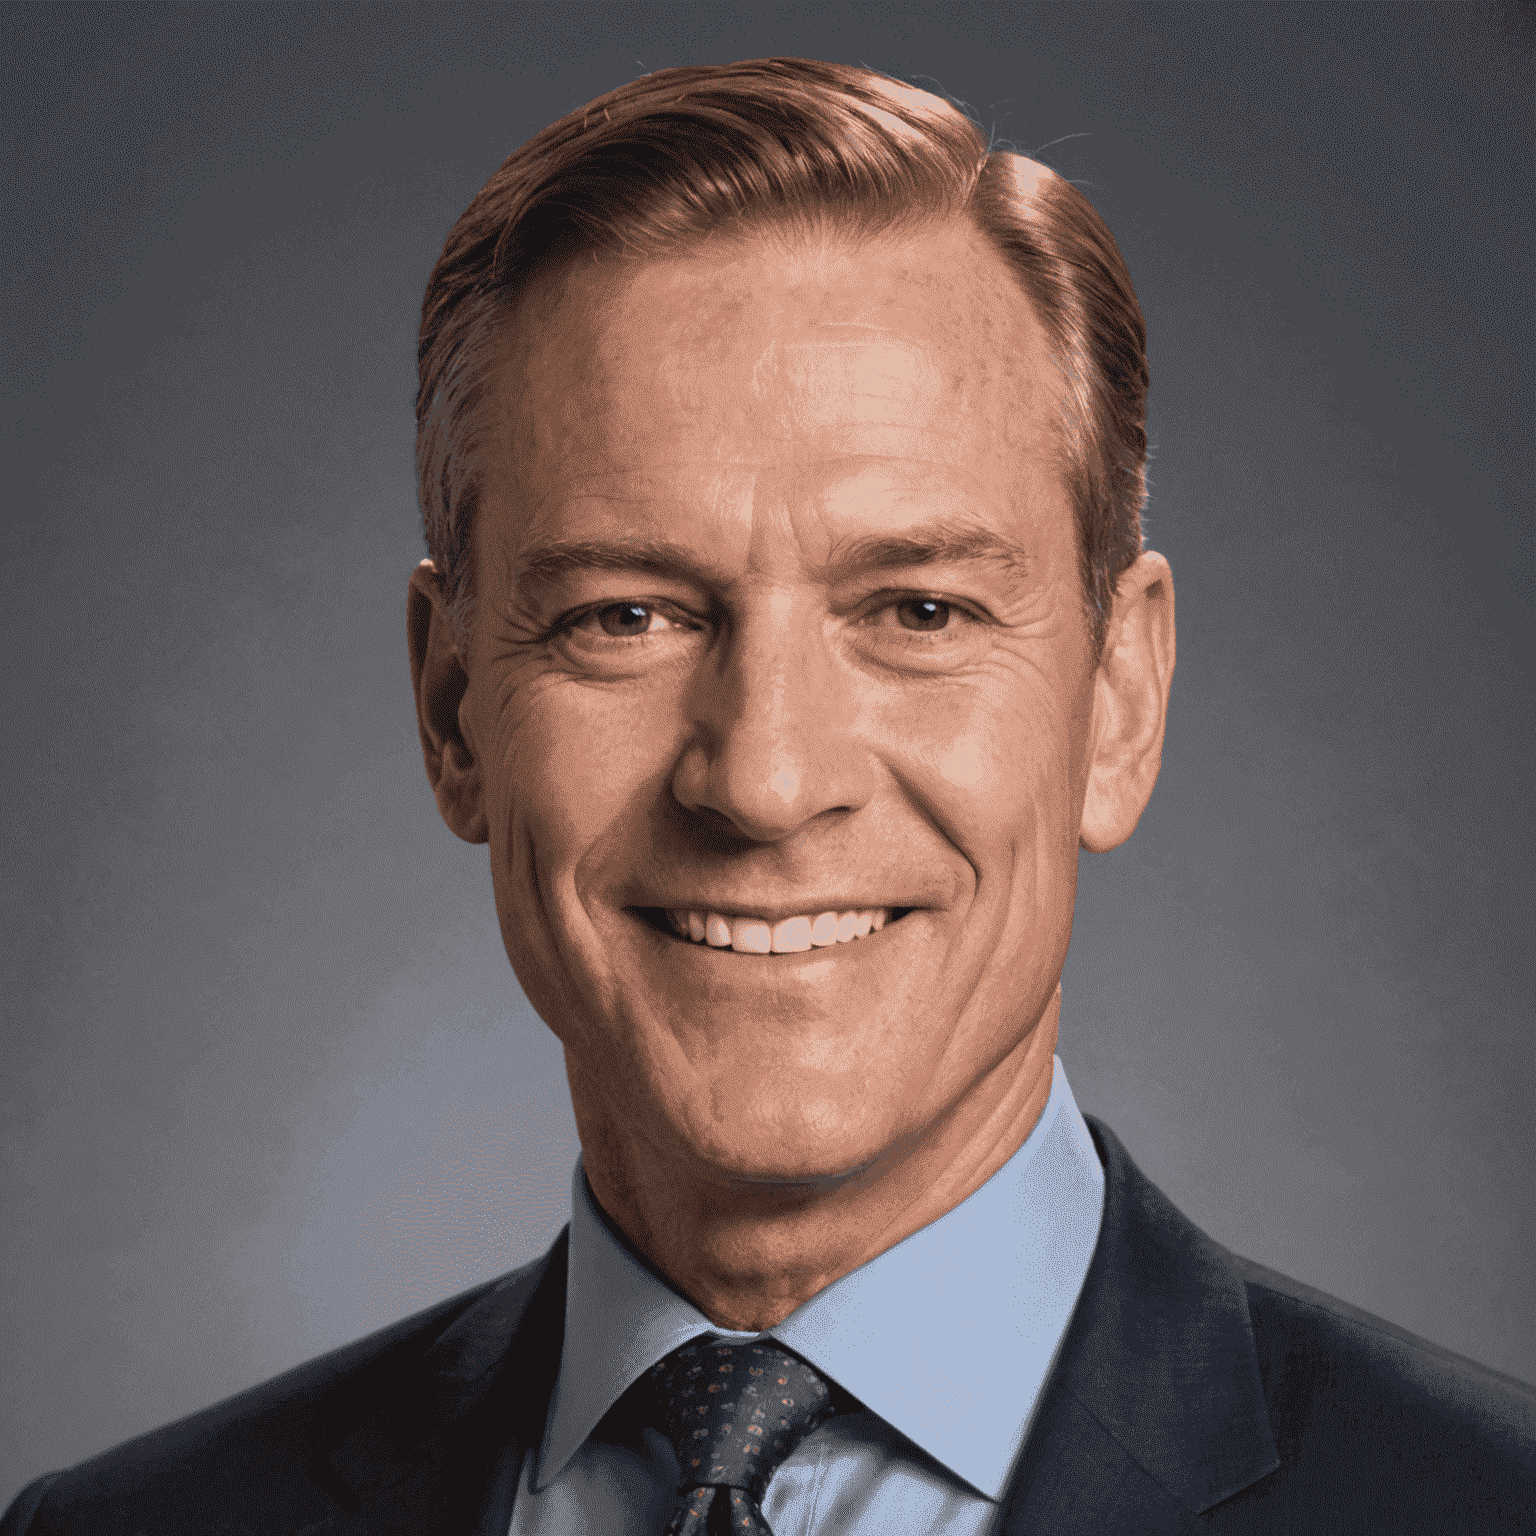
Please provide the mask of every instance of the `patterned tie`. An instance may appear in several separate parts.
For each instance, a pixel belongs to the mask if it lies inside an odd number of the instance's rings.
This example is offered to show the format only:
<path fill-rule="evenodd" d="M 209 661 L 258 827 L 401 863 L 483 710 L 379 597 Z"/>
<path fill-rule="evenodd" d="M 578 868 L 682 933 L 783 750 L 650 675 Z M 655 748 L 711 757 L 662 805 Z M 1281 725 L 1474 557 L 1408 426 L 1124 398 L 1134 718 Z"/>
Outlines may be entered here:
<path fill-rule="evenodd" d="M 759 1505 L 769 1480 L 806 1435 L 838 1410 L 827 1385 L 807 1364 L 770 1344 L 726 1344 L 702 1342 L 683 1346 L 666 1357 L 649 1373 L 650 1395 L 679 1459 L 681 1504 L 665 1531 L 671 1536 L 773 1536 Z"/>

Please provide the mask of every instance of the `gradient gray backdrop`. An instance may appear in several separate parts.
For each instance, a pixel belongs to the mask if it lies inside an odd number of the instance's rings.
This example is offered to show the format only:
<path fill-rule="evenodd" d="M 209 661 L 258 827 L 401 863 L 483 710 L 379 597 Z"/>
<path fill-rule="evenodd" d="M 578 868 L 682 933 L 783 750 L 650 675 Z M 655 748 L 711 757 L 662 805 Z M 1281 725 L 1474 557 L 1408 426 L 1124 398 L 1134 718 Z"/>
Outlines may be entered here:
<path fill-rule="evenodd" d="M 1536 1152 L 1532 1026 L 1532 13 L 1529 7 L 980 7 L 944 5 L 4 8 L 6 418 L 17 430 L 5 477 L 3 1434 L 0 1503 L 19 1482 L 197 1407 L 538 1253 L 563 1223 L 576 1144 L 558 1049 L 518 992 L 494 925 L 485 850 L 459 845 L 438 821 L 419 760 L 404 648 L 404 582 L 422 552 L 413 486 L 414 339 L 421 288 L 452 221 L 503 156 L 548 121 L 645 69 L 781 52 L 928 76 L 1000 134 L 1082 184 L 1120 239 L 1149 320 L 1153 377 L 1151 539 L 1177 574 L 1181 646 L 1161 785 L 1130 846 L 1084 863 L 1060 1045 L 1081 1105 L 1112 1123 L 1146 1171 L 1220 1241 L 1501 1369 L 1536 1378 Z"/>

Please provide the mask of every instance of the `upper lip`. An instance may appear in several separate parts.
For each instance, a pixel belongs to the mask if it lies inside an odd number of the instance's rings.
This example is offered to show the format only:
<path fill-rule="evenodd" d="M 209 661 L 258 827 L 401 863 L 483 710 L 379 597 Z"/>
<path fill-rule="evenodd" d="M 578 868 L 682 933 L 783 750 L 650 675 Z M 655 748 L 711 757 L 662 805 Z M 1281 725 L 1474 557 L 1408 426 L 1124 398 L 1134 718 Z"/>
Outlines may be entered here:
<path fill-rule="evenodd" d="M 634 905 L 677 911 L 695 911 L 702 914 L 715 913 L 728 918 L 732 917 L 761 919 L 773 924 L 797 916 L 816 916 L 828 912 L 866 911 L 883 909 L 888 911 L 903 910 L 914 904 L 910 902 L 840 897 L 820 898 L 808 903 L 767 902 L 751 903 L 733 899 L 720 900 L 674 899 L 643 901 Z"/>

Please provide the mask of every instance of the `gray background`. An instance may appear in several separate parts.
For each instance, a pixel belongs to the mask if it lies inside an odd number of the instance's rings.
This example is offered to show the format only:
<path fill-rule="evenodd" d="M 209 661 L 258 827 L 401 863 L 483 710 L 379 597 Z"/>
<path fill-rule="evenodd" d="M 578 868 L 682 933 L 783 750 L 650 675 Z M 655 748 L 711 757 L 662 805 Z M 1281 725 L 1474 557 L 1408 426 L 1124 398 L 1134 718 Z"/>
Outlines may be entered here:
<path fill-rule="evenodd" d="M 503 156 L 544 123 L 644 69 L 786 51 L 926 75 L 1088 190 L 1121 240 L 1149 319 L 1153 371 L 1151 536 L 1179 578 L 1180 660 L 1161 786 L 1129 847 L 1085 862 L 1061 1044 L 1076 1092 L 1189 1214 L 1224 1242 L 1496 1367 L 1536 1378 L 1536 1209 L 1532 1026 L 1532 11 L 1513 8 L 944 6 L 383 8 L 4 8 L 6 418 L 16 429 L 5 478 L 3 1497 L 22 1480 L 185 1412 L 536 1254 L 563 1222 L 576 1146 L 558 1050 L 517 991 L 494 927 L 485 851 L 459 845 L 439 823 L 419 765 L 404 650 L 403 584 L 421 550 L 412 488 L 414 327 L 423 283 L 452 220 Z"/>

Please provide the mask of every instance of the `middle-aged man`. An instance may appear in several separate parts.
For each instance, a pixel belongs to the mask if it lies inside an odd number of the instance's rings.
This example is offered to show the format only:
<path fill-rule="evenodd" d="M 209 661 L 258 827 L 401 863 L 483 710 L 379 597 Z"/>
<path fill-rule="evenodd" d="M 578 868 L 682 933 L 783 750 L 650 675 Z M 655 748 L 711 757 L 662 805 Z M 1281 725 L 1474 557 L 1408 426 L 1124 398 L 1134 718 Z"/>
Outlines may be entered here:
<path fill-rule="evenodd" d="M 1038 163 L 988 146 L 948 103 L 857 69 L 776 59 L 642 77 L 547 129 L 506 160 L 455 227 L 426 292 L 420 349 L 419 464 L 430 559 L 410 578 L 409 643 L 426 769 L 448 826 L 489 849 L 500 928 L 519 982 L 563 1045 L 581 1144 L 570 1227 L 539 1262 L 23 1492 L 4 1533 L 581 1533 L 975 1533 L 1516 1531 L 1536 1522 L 1536 1393 L 1221 1249 L 1147 1184 L 1108 1129 L 1081 1116 L 1054 1050 L 1079 848 L 1110 850 L 1133 831 L 1157 775 L 1175 647 L 1172 575 L 1141 543 L 1146 373 L 1142 316 L 1114 241 L 1083 196 Z"/>

